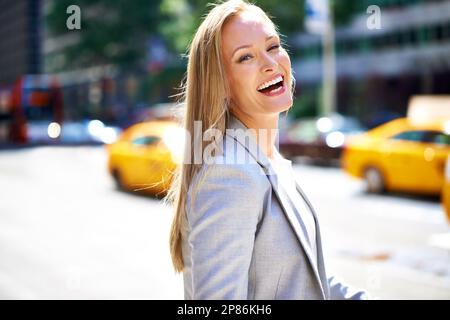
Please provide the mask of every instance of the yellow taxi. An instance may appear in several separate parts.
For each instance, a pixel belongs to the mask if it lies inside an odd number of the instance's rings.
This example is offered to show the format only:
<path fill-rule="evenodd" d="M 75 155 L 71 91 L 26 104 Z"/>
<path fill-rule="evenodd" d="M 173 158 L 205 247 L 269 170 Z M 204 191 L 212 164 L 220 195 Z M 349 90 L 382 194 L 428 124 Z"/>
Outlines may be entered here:
<path fill-rule="evenodd" d="M 382 125 L 350 140 L 343 153 L 342 165 L 345 171 L 351 175 L 365 179 L 368 191 L 376 193 L 384 191 L 397 191 L 436 195 L 440 195 L 444 181 L 444 168 L 447 157 L 450 153 L 450 120 L 416 121 L 411 118 L 398 118 Z"/>
<path fill-rule="evenodd" d="M 154 195 L 165 195 L 171 183 L 173 171 L 181 161 L 184 143 L 184 134 L 183 130 L 176 121 L 170 120 L 155 120 L 139 123 L 134 125 L 124 131 L 115 143 L 107 146 L 108 158 L 108 169 L 119 188 L 131 191 L 137 191 L 147 193 Z"/>
<path fill-rule="evenodd" d="M 445 170 L 445 178 L 444 185 L 442 193 L 442 201 L 445 213 L 447 217 L 449 222 L 450 222 L 450 157 L 448 157 L 447 160 Z"/>

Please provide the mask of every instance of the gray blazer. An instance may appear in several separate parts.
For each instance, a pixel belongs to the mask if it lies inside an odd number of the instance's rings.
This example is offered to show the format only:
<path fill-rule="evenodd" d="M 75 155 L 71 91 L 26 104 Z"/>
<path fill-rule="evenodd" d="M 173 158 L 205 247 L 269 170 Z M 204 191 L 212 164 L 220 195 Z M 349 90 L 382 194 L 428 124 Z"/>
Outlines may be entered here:
<path fill-rule="evenodd" d="M 220 151 L 209 164 L 203 164 L 190 185 L 186 202 L 187 223 L 183 233 L 184 287 L 185 299 L 362 299 L 368 297 L 364 291 L 354 292 L 333 277 L 327 278 L 323 258 L 319 225 L 316 213 L 297 182 L 297 188 L 314 218 L 316 230 L 316 242 L 314 246 L 310 245 L 306 228 L 301 218 L 301 214 L 282 186 L 278 184 L 277 178 L 267 158 L 257 145 L 255 138 L 243 139 L 240 135 L 230 134 L 227 130 Z M 243 123 L 230 114 L 227 123 L 228 129 L 247 130 Z M 246 161 L 237 161 L 236 156 L 246 157 Z"/>

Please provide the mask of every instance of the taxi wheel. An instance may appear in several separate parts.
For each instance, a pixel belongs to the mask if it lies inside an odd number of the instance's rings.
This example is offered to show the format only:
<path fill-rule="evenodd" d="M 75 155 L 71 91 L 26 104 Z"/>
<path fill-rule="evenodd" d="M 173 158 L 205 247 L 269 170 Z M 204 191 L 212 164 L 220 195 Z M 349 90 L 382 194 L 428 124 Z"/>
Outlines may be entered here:
<path fill-rule="evenodd" d="M 113 173 L 112 175 L 117 189 L 122 190 L 126 189 L 125 188 L 121 175 L 119 171 L 120 170 L 115 169 L 114 171 L 113 169 Z"/>
<path fill-rule="evenodd" d="M 381 193 L 385 191 L 384 181 L 383 177 L 381 173 L 378 169 L 373 167 L 370 167 L 365 170 L 364 174 L 364 178 L 366 182 L 367 191 L 370 193 Z"/>

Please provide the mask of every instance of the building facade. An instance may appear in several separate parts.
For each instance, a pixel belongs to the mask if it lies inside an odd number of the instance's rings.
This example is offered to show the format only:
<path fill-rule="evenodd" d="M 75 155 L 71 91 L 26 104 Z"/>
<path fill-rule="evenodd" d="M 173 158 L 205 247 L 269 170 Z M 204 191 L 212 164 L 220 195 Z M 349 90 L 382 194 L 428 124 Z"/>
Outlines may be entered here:
<path fill-rule="evenodd" d="M 357 116 L 369 125 L 375 125 L 376 119 L 390 114 L 405 115 L 410 96 L 417 94 L 450 94 L 450 1 L 429 0 L 425 1 L 413 0 L 365 0 L 360 2 L 360 12 L 348 25 L 335 29 L 335 41 L 337 92 L 336 100 L 338 112 Z M 322 79 L 322 45 L 320 36 L 301 34 L 293 40 L 294 55 L 300 58 L 294 60 L 293 67 L 296 78 L 308 100 L 319 104 L 318 94 Z M 370 5 L 378 5 L 381 10 L 379 29 L 368 28 L 367 21 L 370 16 L 366 11 Z"/>
<path fill-rule="evenodd" d="M 15 81 L 18 77 L 24 74 L 36 74 L 41 72 L 42 61 L 41 44 L 41 1 L 37 0 L 2 0 L 0 3 L 0 19 L 1 23 L 0 32 L 0 85 L 8 85 Z"/>

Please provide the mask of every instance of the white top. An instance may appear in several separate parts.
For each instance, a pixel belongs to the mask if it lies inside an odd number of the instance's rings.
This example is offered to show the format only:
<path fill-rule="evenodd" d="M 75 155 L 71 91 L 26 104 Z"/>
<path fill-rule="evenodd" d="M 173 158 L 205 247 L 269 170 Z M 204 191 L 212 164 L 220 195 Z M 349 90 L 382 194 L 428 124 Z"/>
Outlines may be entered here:
<path fill-rule="evenodd" d="M 296 187 L 295 175 L 292 166 L 292 162 L 286 159 L 274 148 L 274 159 L 268 158 L 278 178 L 279 187 L 284 189 L 293 203 L 293 208 L 299 220 L 304 232 L 307 236 L 310 245 L 313 250 L 312 251 L 316 259 L 316 234 L 315 221 L 312 213 L 299 192 Z"/>

